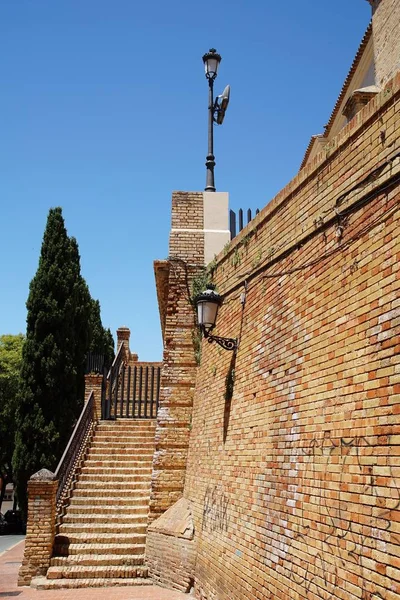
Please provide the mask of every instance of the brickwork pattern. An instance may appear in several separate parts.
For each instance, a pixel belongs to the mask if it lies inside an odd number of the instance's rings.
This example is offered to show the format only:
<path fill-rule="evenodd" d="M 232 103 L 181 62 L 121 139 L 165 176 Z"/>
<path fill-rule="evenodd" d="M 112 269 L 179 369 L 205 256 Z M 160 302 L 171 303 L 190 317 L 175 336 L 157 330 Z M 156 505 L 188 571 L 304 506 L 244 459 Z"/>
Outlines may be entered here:
<path fill-rule="evenodd" d="M 58 481 L 54 479 L 54 474 L 44 469 L 32 476 L 28 483 L 28 519 L 24 557 L 19 571 L 18 586 L 29 585 L 34 576 L 45 574 L 50 563 L 55 535 L 56 521 L 56 494 L 58 486 Z"/>
<path fill-rule="evenodd" d="M 376 78 L 377 85 L 384 87 L 387 82 L 394 77 L 396 73 L 400 68 L 400 3 L 396 0 L 380 0 L 382 1 L 373 3 L 373 30 Z"/>
<path fill-rule="evenodd" d="M 157 419 L 149 518 L 151 522 L 166 510 L 180 498 L 183 492 L 193 399 L 197 365 L 195 360 L 193 344 L 194 312 L 190 302 L 191 280 L 204 266 L 203 194 L 199 192 L 174 192 L 172 199 L 172 228 L 169 245 L 169 255 L 168 298 L 165 323 L 163 365 L 161 380 L 160 404 Z M 187 228 L 200 230 L 186 232 Z"/>
<path fill-rule="evenodd" d="M 399 75 L 359 113 L 321 155 L 309 165 L 236 237 L 228 252 L 219 256 L 214 279 L 225 299 L 218 318 L 216 334 L 241 338 L 237 357 L 205 342 L 197 380 L 184 497 L 192 502 L 197 539 L 196 596 L 204 600 L 326 600 L 400 600 L 400 483 L 400 296 L 399 185 L 400 81 Z M 247 280 L 246 302 L 243 308 L 240 298 Z"/>
<path fill-rule="evenodd" d="M 188 593 L 193 585 L 194 577 L 194 568 L 196 555 L 194 541 L 182 538 L 170 536 L 153 531 L 147 533 L 147 551 L 150 557 L 148 563 L 152 578 L 155 583 L 162 586 Z"/>
<path fill-rule="evenodd" d="M 191 505 L 186 499 L 182 498 L 171 507 L 150 525 L 148 529 L 146 544 L 146 563 L 149 568 L 149 575 L 157 584 L 185 592 L 189 592 L 193 586 L 196 555 L 194 537 L 194 529 Z"/>

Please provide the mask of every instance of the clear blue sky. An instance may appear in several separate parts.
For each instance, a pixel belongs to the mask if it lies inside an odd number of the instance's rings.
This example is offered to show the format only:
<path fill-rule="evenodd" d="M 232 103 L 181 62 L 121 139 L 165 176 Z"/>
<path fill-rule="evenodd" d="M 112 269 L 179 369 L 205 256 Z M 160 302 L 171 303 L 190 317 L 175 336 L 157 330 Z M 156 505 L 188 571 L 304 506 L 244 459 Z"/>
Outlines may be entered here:
<path fill-rule="evenodd" d="M 215 3 L 193 0 L 2 0 L 0 8 L 0 67 L 1 79 L 0 110 L 0 334 L 24 332 L 29 283 L 36 270 L 48 208 L 61 205 L 69 234 L 78 238 L 83 273 L 93 296 L 101 301 L 103 323 L 113 330 L 124 324 L 131 328 L 131 347 L 143 361 L 161 359 L 162 347 L 152 262 L 168 255 L 171 190 L 203 190 L 205 183 L 205 158 L 207 147 L 207 87 L 201 56 L 212 46 L 223 56 L 216 84 L 216 93 L 231 84 L 231 103 L 223 126 L 215 130 L 216 188 L 230 193 L 231 209 L 263 207 L 296 173 L 311 135 L 322 132 L 371 16 L 367 0 L 281 0 L 220 0 Z"/>

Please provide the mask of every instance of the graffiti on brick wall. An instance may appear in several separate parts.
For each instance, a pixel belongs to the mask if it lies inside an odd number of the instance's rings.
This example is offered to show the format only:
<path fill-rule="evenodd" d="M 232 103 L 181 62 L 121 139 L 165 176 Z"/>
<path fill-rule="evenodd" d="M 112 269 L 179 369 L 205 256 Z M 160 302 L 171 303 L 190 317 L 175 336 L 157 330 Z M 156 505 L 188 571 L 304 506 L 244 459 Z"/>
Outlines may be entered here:
<path fill-rule="evenodd" d="M 213 486 L 209 485 L 206 490 L 203 505 L 203 511 L 202 530 L 212 532 L 228 532 L 229 518 L 228 512 L 229 499 L 221 487 L 217 485 Z"/>
<path fill-rule="evenodd" d="M 315 517 L 310 519 L 310 509 L 305 516 L 302 502 L 300 502 L 300 522 L 289 544 L 284 563 L 284 567 L 293 583 L 304 589 L 307 595 L 318 592 L 320 599 L 330 600 L 338 589 L 345 587 L 348 579 L 361 589 L 361 600 L 388 600 L 386 590 L 375 582 L 371 574 L 371 555 L 385 555 L 389 544 L 400 545 L 400 537 L 392 523 L 399 521 L 400 501 L 399 477 L 394 462 L 397 456 L 390 456 L 390 435 L 365 437 L 335 438 L 328 431 L 320 438 L 315 438 L 298 450 L 304 464 L 303 481 L 318 482 L 318 503 L 315 507 Z M 377 559 L 375 569 L 378 574 L 387 568 Z M 361 498 L 356 505 L 352 502 L 353 494 Z M 307 547 L 307 557 L 302 554 Z M 347 574 L 346 581 L 343 580 L 343 573 Z M 325 474 L 331 474 L 332 482 Z"/>

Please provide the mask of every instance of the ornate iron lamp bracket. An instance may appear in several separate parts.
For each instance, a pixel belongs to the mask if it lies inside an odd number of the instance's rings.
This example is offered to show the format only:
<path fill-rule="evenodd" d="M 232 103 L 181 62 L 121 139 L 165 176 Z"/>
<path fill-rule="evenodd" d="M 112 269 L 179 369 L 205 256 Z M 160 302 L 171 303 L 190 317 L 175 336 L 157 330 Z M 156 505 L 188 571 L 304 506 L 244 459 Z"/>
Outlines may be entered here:
<path fill-rule="evenodd" d="M 210 343 L 215 342 L 219 345 L 224 349 L 230 351 L 236 351 L 238 347 L 238 343 L 237 338 L 228 338 L 217 336 L 211 335 L 213 334 L 208 333 L 206 329 L 202 328 L 205 339 Z"/>

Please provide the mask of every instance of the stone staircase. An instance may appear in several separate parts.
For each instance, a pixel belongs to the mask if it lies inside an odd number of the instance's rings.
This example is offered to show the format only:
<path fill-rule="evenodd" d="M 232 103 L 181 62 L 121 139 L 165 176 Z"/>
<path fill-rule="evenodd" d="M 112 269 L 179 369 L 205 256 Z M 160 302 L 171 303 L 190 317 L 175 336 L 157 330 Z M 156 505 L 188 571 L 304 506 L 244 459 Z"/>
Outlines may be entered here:
<path fill-rule="evenodd" d="M 36 578 L 32 583 L 36 588 L 45 589 L 88 587 L 99 587 L 117 585 L 151 585 L 144 561 L 155 428 L 155 420 L 119 419 L 115 421 L 101 421 L 97 427 L 91 447 L 75 484 L 70 502 L 56 538 L 53 557 L 46 578 Z"/>

